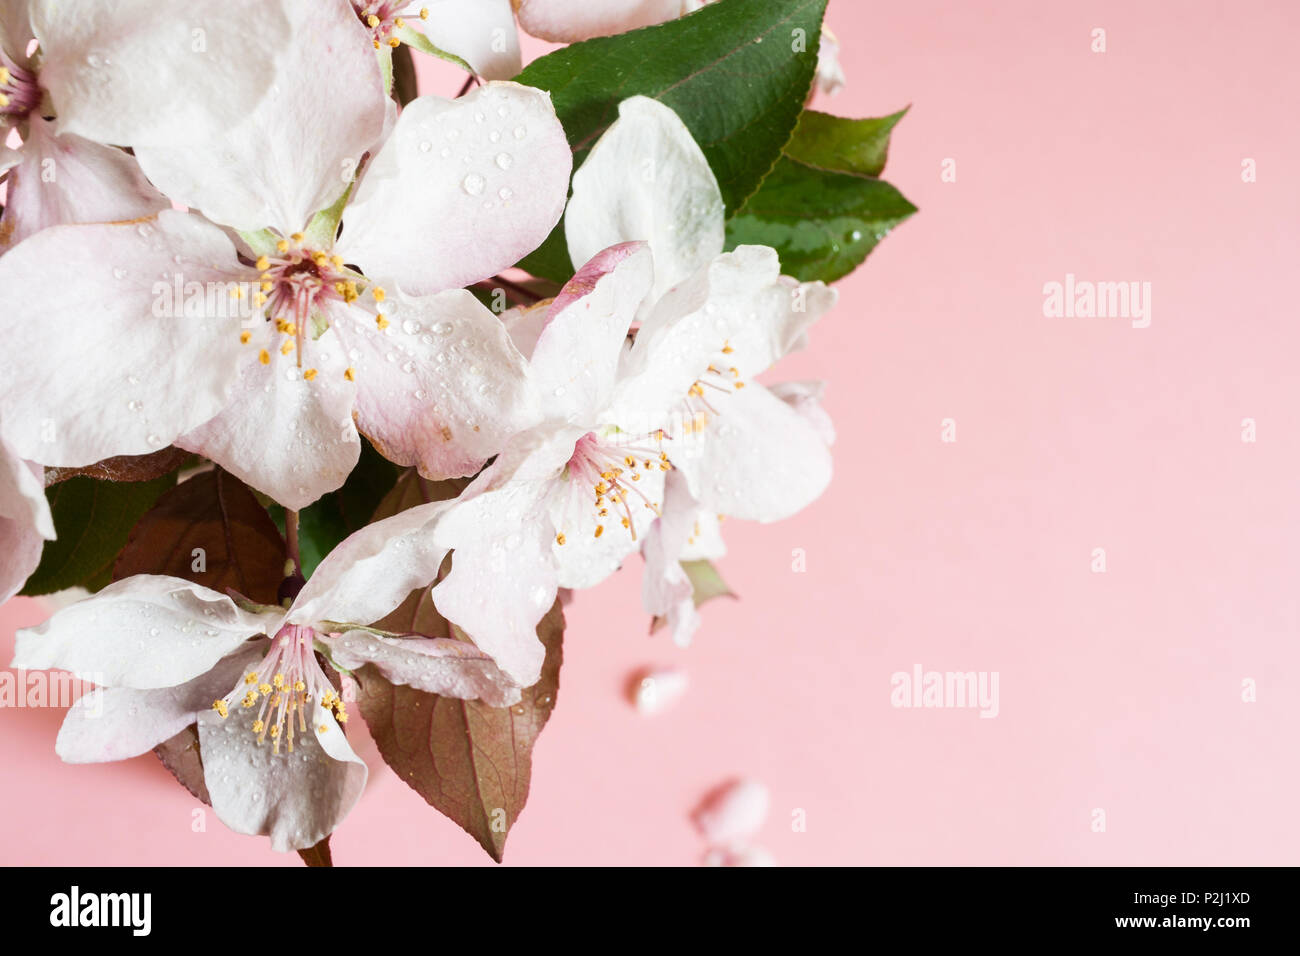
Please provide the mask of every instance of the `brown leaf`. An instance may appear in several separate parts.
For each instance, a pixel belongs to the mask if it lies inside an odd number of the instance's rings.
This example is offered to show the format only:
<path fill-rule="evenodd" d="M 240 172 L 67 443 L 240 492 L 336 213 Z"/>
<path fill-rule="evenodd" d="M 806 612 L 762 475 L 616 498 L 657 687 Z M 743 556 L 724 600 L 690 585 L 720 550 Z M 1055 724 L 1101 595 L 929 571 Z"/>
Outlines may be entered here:
<path fill-rule="evenodd" d="M 211 800 L 204 778 L 202 762 L 199 750 L 199 738 L 196 724 L 193 724 L 171 738 L 155 747 L 154 751 L 168 771 L 193 795 L 202 802 L 210 806 Z"/>
<path fill-rule="evenodd" d="M 501 862 L 508 833 L 525 805 L 531 780 L 531 751 L 556 702 L 562 658 L 563 613 L 558 601 L 538 625 L 537 632 L 547 651 L 539 683 L 523 691 L 521 702 L 509 708 L 492 708 L 479 701 L 461 701 L 391 684 L 370 664 L 354 674 L 359 685 L 358 704 L 384 759 L 395 772 L 433 806 L 472 835 L 496 862 Z M 413 593 L 401 607 L 375 626 L 388 630 L 447 636 L 448 624 L 435 610 L 426 588 Z"/>
<path fill-rule="evenodd" d="M 125 482 L 135 482 L 155 479 L 179 469 L 191 455 L 189 451 L 170 446 L 153 453 L 135 456 L 115 456 L 87 466 L 72 468 L 46 468 L 44 484 L 48 487 L 73 477 L 86 476 L 102 480 Z"/>
<path fill-rule="evenodd" d="M 419 505 L 455 498 L 471 482 L 469 478 L 450 479 L 435 481 L 419 476 L 413 467 L 401 474 L 392 488 L 381 501 L 376 510 L 372 520 L 377 521 Z"/>
<path fill-rule="evenodd" d="M 168 574 L 182 577 L 222 593 L 231 587 L 257 603 L 278 604 L 277 591 L 284 576 L 285 544 L 275 524 L 255 496 L 241 481 L 218 469 L 186 480 L 160 497 L 154 507 L 137 522 L 114 568 L 115 581 L 136 573 Z"/>
<path fill-rule="evenodd" d="M 332 857 L 329 842 L 328 835 L 311 848 L 301 849 L 297 851 L 299 855 L 308 867 L 333 867 Z"/>

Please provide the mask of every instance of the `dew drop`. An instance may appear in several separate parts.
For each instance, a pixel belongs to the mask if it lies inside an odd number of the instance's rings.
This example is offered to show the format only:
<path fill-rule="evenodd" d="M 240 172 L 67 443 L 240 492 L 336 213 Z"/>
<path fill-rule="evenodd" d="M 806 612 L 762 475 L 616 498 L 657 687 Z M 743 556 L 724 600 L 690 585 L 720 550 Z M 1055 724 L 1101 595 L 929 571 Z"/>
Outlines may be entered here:
<path fill-rule="evenodd" d="M 143 407 L 141 402 L 138 400 L 132 400 L 128 402 L 128 409 L 132 411 L 139 411 Z"/>
<path fill-rule="evenodd" d="M 419 143 L 419 148 L 421 152 L 427 153 L 432 150 L 432 143 L 426 140 Z"/>
<path fill-rule="evenodd" d="M 495 159 L 496 165 L 503 170 L 508 169 L 513 165 L 513 157 L 508 153 L 503 152 L 498 154 Z"/>
<path fill-rule="evenodd" d="M 472 196 L 476 196 L 482 193 L 485 185 L 485 181 L 483 177 L 476 173 L 470 173 L 464 179 L 461 184 L 463 191 Z"/>
<path fill-rule="evenodd" d="M 527 129 L 523 126 L 519 126 L 514 129 L 513 134 L 516 140 L 523 140 L 527 134 Z"/>
<path fill-rule="evenodd" d="M 422 327 L 420 323 L 412 319 L 406 319 L 402 324 L 402 328 L 405 333 L 409 335 L 413 335 L 419 333 Z"/>
<path fill-rule="evenodd" d="M 512 190 L 508 187 L 503 187 L 498 191 L 498 195 L 501 200 L 508 202 L 514 195 Z"/>
<path fill-rule="evenodd" d="M 121 279 L 125 278 L 127 274 L 127 270 L 119 267 L 115 267 L 112 271 L 115 279 Z"/>

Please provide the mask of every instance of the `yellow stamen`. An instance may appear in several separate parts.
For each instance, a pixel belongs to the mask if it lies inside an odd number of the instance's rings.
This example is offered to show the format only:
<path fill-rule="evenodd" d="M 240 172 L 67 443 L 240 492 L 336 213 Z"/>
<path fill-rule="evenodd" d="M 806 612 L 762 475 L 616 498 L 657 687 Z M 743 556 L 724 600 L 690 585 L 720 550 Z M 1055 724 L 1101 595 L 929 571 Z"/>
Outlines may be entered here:
<path fill-rule="evenodd" d="M 264 349 L 262 349 L 259 354 L 259 362 L 264 365 L 269 365 L 270 361 L 270 357 L 268 351 Z"/>
<path fill-rule="evenodd" d="M 306 370 L 303 374 L 303 378 L 308 381 L 312 381 L 317 375 L 317 370 L 313 368 Z"/>

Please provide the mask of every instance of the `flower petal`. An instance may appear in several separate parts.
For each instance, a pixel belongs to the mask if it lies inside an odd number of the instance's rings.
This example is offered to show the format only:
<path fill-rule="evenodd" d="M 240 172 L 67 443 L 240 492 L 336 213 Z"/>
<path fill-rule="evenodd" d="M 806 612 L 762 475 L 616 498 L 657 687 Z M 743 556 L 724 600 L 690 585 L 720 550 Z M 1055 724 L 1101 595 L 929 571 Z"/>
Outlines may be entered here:
<path fill-rule="evenodd" d="M 287 47 L 293 27 L 284 0 L 194 0 L 160 10 L 156 0 L 35 0 L 31 5 L 33 29 L 43 52 L 39 82 L 51 95 L 61 130 L 99 142 L 127 146 L 161 145 L 198 138 L 216 127 L 234 128 L 254 108 L 273 82 L 277 56 Z"/>
<path fill-rule="evenodd" d="M 322 561 L 298 595 L 287 615 L 288 622 L 313 626 L 325 621 L 354 624 L 369 624 L 385 616 L 405 600 L 411 591 L 430 585 L 436 577 L 448 549 L 434 544 L 432 532 L 434 526 L 450 506 L 449 502 L 436 502 L 414 507 L 364 527 L 343 540 Z"/>
<path fill-rule="evenodd" d="M 464 287 L 512 265 L 544 241 L 564 210 L 572 153 L 546 92 L 512 83 L 492 82 L 454 101 L 426 95 L 405 106 L 389 139 L 371 161 L 344 216 L 344 231 L 336 248 L 372 278 L 395 283 L 411 295 Z"/>
<path fill-rule="evenodd" d="M 20 590 L 39 564 L 44 541 L 55 539 L 55 530 L 48 502 L 45 496 L 42 479 L 43 469 L 20 459 L 0 436 L 0 602 L 6 601 Z"/>
<path fill-rule="evenodd" d="M 214 811 L 226 826 L 239 833 L 270 836 L 272 849 L 283 852 L 311 847 L 331 833 L 358 801 L 367 778 L 367 766 L 356 756 L 332 714 L 314 707 L 312 727 L 296 738 L 295 751 L 288 754 L 286 743 L 276 755 L 269 739 L 259 745 L 251 726 L 256 712 L 240 708 L 232 711 L 224 720 L 211 710 L 201 713 L 197 721 L 206 783 Z"/>
<path fill-rule="evenodd" d="M 503 707 L 519 702 L 520 690 L 487 654 L 472 644 L 454 639 L 410 638 L 387 638 L 364 631 L 354 630 L 335 635 L 322 635 L 320 639 L 330 648 L 331 659 L 340 666 L 353 670 L 372 663 L 388 681 L 426 692 L 459 699 L 482 699 L 488 706 Z"/>
<path fill-rule="evenodd" d="M 768 386 L 770 392 L 800 414 L 817 433 L 823 442 L 829 447 L 834 445 L 836 434 L 832 419 L 821 404 L 826 386 L 825 381 L 805 381 L 801 382 L 785 382 Z"/>
<path fill-rule="evenodd" d="M 95 688 L 82 697 L 67 713 L 58 735 L 55 750 L 67 763 L 95 763 L 126 759 L 146 752 L 195 722 L 199 714 L 209 709 L 215 699 L 225 696 L 238 683 L 246 668 L 253 667 L 265 652 L 265 647 L 249 647 L 220 660 L 212 669 L 185 683 L 174 687 L 146 690 L 123 688 Z"/>
<path fill-rule="evenodd" d="M 510 0 L 477 0 L 468 4 L 460 0 L 425 0 L 411 4 L 413 9 L 426 8 L 429 14 L 423 25 L 424 32 L 435 46 L 466 61 L 478 75 L 491 80 L 505 80 L 517 74 L 522 66 L 519 40 Z"/>
<path fill-rule="evenodd" d="M 570 255 L 576 267 L 603 249 L 621 242 L 644 240 L 650 245 L 655 265 L 654 300 L 722 253 L 725 237 L 723 201 L 718 184 L 700 148 L 676 113 L 668 107 L 642 95 L 624 100 L 619 107 L 619 118 L 607 129 L 573 177 L 573 192 L 564 221 Z"/>
<path fill-rule="evenodd" d="M 599 36 L 606 36 L 664 22 L 677 17 L 691 7 L 690 0 L 602 0 L 598 3 L 587 0 L 517 0 L 516 5 L 520 26 L 532 36 L 555 42 L 571 43 Z"/>
<path fill-rule="evenodd" d="M 680 564 L 681 556 L 691 535 L 698 506 L 691 494 L 685 478 L 676 470 L 666 477 L 662 513 L 647 532 L 642 548 L 645 566 L 642 578 L 642 600 L 644 609 L 653 616 L 667 617 L 675 644 L 679 646 L 688 646 L 700 624 L 694 601 L 693 584 Z"/>
<path fill-rule="evenodd" d="M 733 781 L 709 795 L 693 815 L 694 822 L 710 845 L 717 846 L 748 838 L 761 828 L 767 816 L 770 800 L 768 788 L 760 782 L 749 778 Z"/>
<path fill-rule="evenodd" d="M 168 307 L 175 285 L 221 291 L 238 265 L 230 242 L 217 227 L 184 213 L 165 210 L 154 220 L 133 224 L 69 225 L 45 229 L 0 257 L 0 286 L 28 292 L 7 298 L 7 347 L 24 359 L 9 366 L 3 428 L 19 456 L 48 465 L 83 466 L 111 456 L 154 452 L 222 410 L 233 381 L 239 352 L 239 318 L 200 308 L 192 315 Z"/>
<path fill-rule="evenodd" d="M 229 404 L 216 417 L 175 439 L 178 446 L 206 456 L 254 488 L 288 508 L 300 510 L 328 492 L 341 487 L 359 458 L 360 442 L 352 417 L 358 387 L 344 375 L 349 362 L 334 328 L 327 330 L 318 340 L 304 342 L 301 368 L 297 352 L 283 353 L 270 323 L 258 320 L 241 354 L 241 362 Z M 269 363 L 263 365 L 258 356 L 264 350 Z"/>
<path fill-rule="evenodd" d="M 71 134 L 55 135 L 54 124 L 39 117 L 29 118 L 29 134 L 22 144 L 21 161 L 9 174 L 7 196 L 0 233 L 0 252 L 48 226 L 69 223 L 99 223 L 138 219 L 172 208 L 170 202 L 148 183 L 135 160 L 125 152 Z"/>
<path fill-rule="evenodd" d="M 701 436 L 690 444 L 689 454 L 675 456 L 674 463 L 685 473 L 695 497 L 707 508 L 727 516 L 766 522 L 787 518 L 815 500 L 828 485 L 832 472 L 831 453 L 815 428 L 805 418 L 758 383 L 753 383 L 726 399 Z"/>
<path fill-rule="evenodd" d="M 278 0 L 294 25 L 290 42 L 274 56 L 276 74 L 267 95 L 237 123 L 227 125 L 221 112 L 205 113 L 210 126 L 200 134 L 137 148 L 136 155 L 149 178 L 172 198 L 222 224 L 250 232 L 269 226 L 285 235 L 304 229 L 313 213 L 332 205 L 351 181 L 364 153 L 376 143 L 383 131 L 386 103 L 382 74 L 368 34 L 349 3 L 338 0 Z M 199 113 L 210 105 L 206 100 L 201 102 Z M 322 68 L 322 57 L 328 56 L 328 67 Z"/>
<path fill-rule="evenodd" d="M 357 425 L 386 457 L 401 465 L 416 465 L 422 475 L 435 480 L 472 475 L 514 435 L 537 419 L 536 403 L 527 381 L 526 365 L 499 318 L 465 290 L 452 290 L 434 295 L 409 297 L 397 292 L 389 296 L 393 324 L 382 333 L 370 329 L 349 334 L 346 345 L 356 353 Z"/>
<path fill-rule="evenodd" d="M 565 285 L 547 313 L 546 322 L 533 349 L 529 365 L 549 414 L 556 418 L 589 423 L 608 406 L 614 390 L 619 363 L 630 326 L 654 279 L 654 264 L 645 243 L 623 243 L 600 252 Z"/>
<path fill-rule="evenodd" d="M 204 673 L 254 635 L 274 632 L 281 615 L 244 612 L 228 597 L 180 578 L 155 575 L 135 575 L 107 586 L 92 597 L 62 609 L 40 625 L 18 631 L 13 666 L 29 670 L 59 668 L 106 687 L 145 689 L 175 687 Z"/>

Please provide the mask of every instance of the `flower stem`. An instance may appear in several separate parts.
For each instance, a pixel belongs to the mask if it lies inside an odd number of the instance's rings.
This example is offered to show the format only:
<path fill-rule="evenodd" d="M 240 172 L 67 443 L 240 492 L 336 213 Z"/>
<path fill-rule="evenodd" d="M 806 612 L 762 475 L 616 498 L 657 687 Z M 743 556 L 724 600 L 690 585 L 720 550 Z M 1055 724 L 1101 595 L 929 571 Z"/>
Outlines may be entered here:
<path fill-rule="evenodd" d="M 297 510 L 285 509 L 286 547 L 287 555 L 293 564 L 293 573 L 300 576 L 302 572 L 299 541 L 299 514 Z"/>

